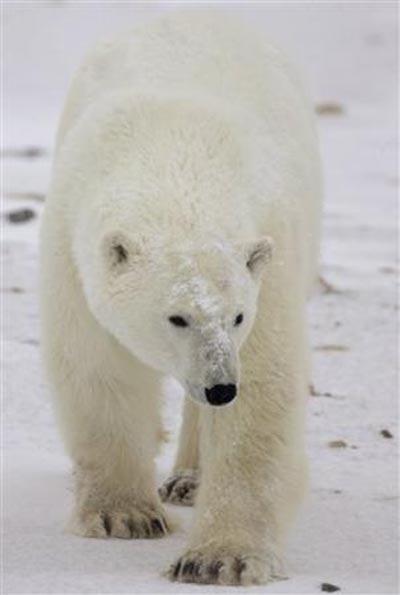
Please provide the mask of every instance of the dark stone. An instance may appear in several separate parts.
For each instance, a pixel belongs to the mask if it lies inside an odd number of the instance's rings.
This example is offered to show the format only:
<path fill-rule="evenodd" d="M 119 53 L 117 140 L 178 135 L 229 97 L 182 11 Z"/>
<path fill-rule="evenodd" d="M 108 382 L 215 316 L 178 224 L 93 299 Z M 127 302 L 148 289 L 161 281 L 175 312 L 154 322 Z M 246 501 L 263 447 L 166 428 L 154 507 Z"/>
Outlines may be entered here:
<path fill-rule="evenodd" d="M 325 592 L 329 592 L 329 593 L 333 592 L 340 591 L 340 587 L 337 586 L 329 583 L 322 583 L 321 586 L 321 591 Z"/>
<path fill-rule="evenodd" d="M 35 218 L 36 214 L 32 209 L 28 208 L 24 208 L 12 211 L 6 214 L 7 220 L 11 223 L 24 223 L 29 221 L 34 218 Z"/>
<path fill-rule="evenodd" d="M 380 433 L 382 437 L 389 439 L 393 438 L 393 434 L 388 430 L 386 429 L 382 429 Z"/>
<path fill-rule="evenodd" d="M 323 116 L 340 116 L 344 115 L 345 111 L 344 106 L 337 102 L 332 101 L 317 104 L 315 109 L 317 114 Z"/>
<path fill-rule="evenodd" d="M 43 157 L 48 153 L 45 149 L 41 147 L 32 145 L 18 148 L 12 148 L 4 149 L 1 153 L 1 157 L 5 158 L 28 159 L 34 159 Z"/>

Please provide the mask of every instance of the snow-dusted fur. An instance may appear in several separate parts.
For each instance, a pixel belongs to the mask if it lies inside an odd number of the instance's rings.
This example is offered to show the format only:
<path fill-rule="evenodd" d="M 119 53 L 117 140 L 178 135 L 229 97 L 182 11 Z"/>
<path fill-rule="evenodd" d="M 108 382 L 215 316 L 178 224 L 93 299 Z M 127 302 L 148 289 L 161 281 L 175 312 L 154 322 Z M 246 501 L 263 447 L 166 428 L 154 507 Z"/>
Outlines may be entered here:
<path fill-rule="evenodd" d="M 285 536 L 306 484 L 303 422 L 309 376 L 305 305 L 315 275 L 319 236 L 320 186 L 319 163 L 312 113 L 298 76 L 279 51 L 223 14 L 190 11 L 173 14 L 95 48 L 75 77 L 61 122 L 52 183 L 46 205 L 41 241 L 43 348 L 61 430 L 76 470 L 76 501 L 71 527 L 80 535 L 95 537 L 157 537 L 171 529 L 155 485 L 154 458 L 160 433 L 160 389 L 163 375 L 174 375 L 186 388 L 187 398 L 178 456 L 173 476 L 160 491 L 163 500 L 191 502 L 197 486 L 195 523 L 187 550 L 168 572 L 173 581 L 227 584 L 260 583 L 283 576 L 282 553 Z M 218 407 L 207 404 L 205 390 L 217 385 L 236 385 L 239 393 L 229 405 Z"/>

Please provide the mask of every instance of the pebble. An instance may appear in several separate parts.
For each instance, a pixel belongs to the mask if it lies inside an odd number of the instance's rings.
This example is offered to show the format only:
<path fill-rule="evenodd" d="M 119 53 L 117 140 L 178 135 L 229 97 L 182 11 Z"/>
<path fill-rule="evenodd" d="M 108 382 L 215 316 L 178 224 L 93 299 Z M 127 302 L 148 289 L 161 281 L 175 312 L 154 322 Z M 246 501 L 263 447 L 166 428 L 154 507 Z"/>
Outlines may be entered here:
<path fill-rule="evenodd" d="M 35 218 L 36 214 L 32 209 L 28 208 L 24 208 L 15 210 L 8 212 L 6 216 L 8 221 L 11 223 L 24 223 L 29 221 Z"/>
<path fill-rule="evenodd" d="M 321 591 L 328 592 L 333 592 L 340 591 L 340 587 L 337 586 L 329 583 L 322 583 L 321 586 Z"/>
<path fill-rule="evenodd" d="M 326 103 L 321 103 L 317 105 L 315 109 L 317 114 L 322 115 L 333 116 L 344 115 L 344 109 L 342 105 L 336 102 L 324 102 Z"/>
<path fill-rule="evenodd" d="M 328 443 L 328 446 L 332 448 L 345 448 L 348 446 L 346 442 L 343 440 L 333 440 Z"/>
<path fill-rule="evenodd" d="M 386 429 L 382 429 L 380 433 L 382 437 L 389 439 L 393 438 L 393 434 L 388 430 Z"/>

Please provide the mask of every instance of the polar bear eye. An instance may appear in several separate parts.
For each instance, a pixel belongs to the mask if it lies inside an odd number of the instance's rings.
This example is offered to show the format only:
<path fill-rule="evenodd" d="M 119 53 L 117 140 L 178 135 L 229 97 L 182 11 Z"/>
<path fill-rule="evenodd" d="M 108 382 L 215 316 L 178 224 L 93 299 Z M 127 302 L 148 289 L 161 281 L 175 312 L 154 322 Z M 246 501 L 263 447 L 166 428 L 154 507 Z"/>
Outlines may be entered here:
<path fill-rule="evenodd" d="M 189 326 L 189 324 L 183 317 L 179 316 L 170 316 L 169 319 L 170 323 L 178 327 L 185 327 Z"/>
<path fill-rule="evenodd" d="M 237 315 L 234 322 L 234 326 L 239 326 L 243 321 L 243 313 L 241 313 Z"/>
<path fill-rule="evenodd" d="M 112 248 L 114 252 L 114 256 L 116 260 L 117 263 L 121 263 L 127 261 L 128 257 L 128 253 L 125 247 L 121 244 L 117 244 L 112 247 Z"/>

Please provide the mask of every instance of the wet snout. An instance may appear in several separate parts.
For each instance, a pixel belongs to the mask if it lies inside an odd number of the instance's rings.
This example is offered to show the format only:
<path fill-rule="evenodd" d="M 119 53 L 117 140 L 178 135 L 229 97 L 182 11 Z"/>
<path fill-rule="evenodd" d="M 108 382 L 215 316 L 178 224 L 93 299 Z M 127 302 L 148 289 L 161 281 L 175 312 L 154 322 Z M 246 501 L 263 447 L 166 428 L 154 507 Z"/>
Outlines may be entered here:
<path fill-rule="evenodd" d="M 237 349 L 229 334 L 221 328 L 209 333 L 202 333 L 192 353 L 190 373 L 183 382 L 191 398 L 198 402 L 212 406 L 221 407 L 230 403 L 237 397 L 239 384 L 239 359 Z"/>
<path fill-rule="evenodd" d="M 237 389 L 239 369 L 239 363 L 235 347 L 227 337 L 224 341 L 211 341 L 208 345 L 206 351 L 206 357 L 204 363 L 206 369 L 204 391 L 204 396 L 207 403 L 213 406 L 223 406 L 233 401 L 238 393 Z"/>

